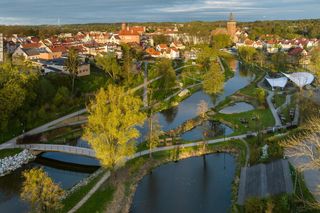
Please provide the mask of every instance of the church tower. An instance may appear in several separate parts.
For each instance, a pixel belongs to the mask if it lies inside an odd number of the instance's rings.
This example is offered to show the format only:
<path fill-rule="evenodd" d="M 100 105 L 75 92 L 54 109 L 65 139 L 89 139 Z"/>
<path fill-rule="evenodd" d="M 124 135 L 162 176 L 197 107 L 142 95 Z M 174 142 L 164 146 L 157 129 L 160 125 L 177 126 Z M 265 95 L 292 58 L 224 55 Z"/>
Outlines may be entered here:
<path fill-rule="evenodd" d="M 227 23 L 227 30 L 228 34 L 232 37 L 235 36 L 236 30 L 237 30 L 236 26 L 236 22 L 234 18 L 233 13 L 230 13 L 229 19 Z"/>

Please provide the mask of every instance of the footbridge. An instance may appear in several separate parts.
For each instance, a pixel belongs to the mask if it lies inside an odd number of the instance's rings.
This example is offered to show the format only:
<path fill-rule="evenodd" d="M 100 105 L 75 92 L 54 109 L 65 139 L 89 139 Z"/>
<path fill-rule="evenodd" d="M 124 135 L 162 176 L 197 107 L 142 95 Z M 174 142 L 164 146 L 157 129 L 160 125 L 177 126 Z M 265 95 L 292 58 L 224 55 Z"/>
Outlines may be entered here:
<path fill-rule="evenodd" d="M 36 151 L 51 152 L 61 152 L 70 154 L 81 155 L 95 158 L 95 153 L 93 149 L 80 147 L 66 145 L 62 145 L 44 144 L 18 144 L 16 145 L 15 145 L 11 148 L 19 148 L 32 150 Z"/>

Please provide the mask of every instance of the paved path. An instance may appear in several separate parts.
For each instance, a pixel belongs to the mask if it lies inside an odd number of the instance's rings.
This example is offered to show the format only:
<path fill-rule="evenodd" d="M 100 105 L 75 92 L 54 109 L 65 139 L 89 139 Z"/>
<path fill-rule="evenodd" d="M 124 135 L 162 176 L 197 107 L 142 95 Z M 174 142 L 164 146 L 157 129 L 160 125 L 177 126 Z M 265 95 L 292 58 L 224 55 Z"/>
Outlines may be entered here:
<path fill-rule="evenodd" d="M 27 133 L 25 133 L 14 138 L 0 145 L 0 149 L 4 149 L 9 147 L 15 144 L 17 139 L 20 137 L 22 137 L 25 135 L 31 135 L 40 133 L 46 131 L 53 126 L 65 120 L 70 118 L 75 117 L 82 114 L 86 112 L 86 109 L 81 109 L 83 110 L 80 110 L 57 119 L 47 123 L 43 125 L 26 132 Z"/>
<path fill-rule="evenodd" d="M 250 154 L 250 148 L 247 142 L 243 137 L 241 140 L 245 145 L 246 147 L 246 156 L 245 167 L 248 167 L 249 166 Z"/>
<path fill-rule="evenodd" d="M 268 91 L 267 101 L 269 108 L 271 111 L 275 121 L 275 126 L 281 126 L 282 124 L 276 109 L 275 108 L 272 102 L 272 99 L 274 95 L 274 92 L 270 91 Z"/>
<path fill-rule="evenodd" d="M 292 95 L 287 95 L 286 98 L 285 103 L 284 103 L 275 110 L 279 113 L 280 112 L 282 111 L 280 110 L 284 110 L 282 109 L 286 107 L 291 103 L 291 99 Z"/>
<path fill-rule="evenodd" d="M 110 176 L 110 172 L 108 170 L 103 176 L 89 192 L 75 205 L 72 209 L 67 212 L 69 213 L 73 213 L 77 211 L 83 204 L 89 200 L 89 199 L 101 186 Z"/>

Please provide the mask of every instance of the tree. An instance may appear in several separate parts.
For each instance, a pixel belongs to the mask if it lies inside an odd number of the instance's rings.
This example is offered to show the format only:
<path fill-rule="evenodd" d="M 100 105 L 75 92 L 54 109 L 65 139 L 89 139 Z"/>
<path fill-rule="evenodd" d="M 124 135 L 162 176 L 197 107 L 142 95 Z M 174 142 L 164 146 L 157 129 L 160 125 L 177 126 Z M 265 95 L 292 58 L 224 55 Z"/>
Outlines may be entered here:
<path fill-rule="evenodd" d="M 206 118 L 207 120 L 207 116 L 206 112 L 208 111 L 208 105 L 206 101 L 202 100 L 201 100 L 197 107 L 197 111 L 198 115 L 202 120 L 203 122 Z M 207 129 L 205 125 L 203 125 L 203 153 L 207 152 L 206 151 L 207 146 L 207 142 L 206 138 L 208 129 Z"/>
<path fill-rule="evenodd" d="M 252 47 L 244 46 L 242 46 L 238 48 L 238 52 L 241 58 L 245 60 L 247 63 L 252 61 L 254 54 L 255 56 L 256 50 L 256 49 Z"/>
<path fill-rule="evenodd" d="M 175 71 L 172 66 L 171 60 L 162 58 L 164 59 L 160 59 L 156 64 L 156 68 L 155 68 L 159 76 L 163 76 L 159 81 L 160 87 L 164 92 L 166 96 L 168 92 L 168 91 L 173 88 L 176 84 L 176 76 Z"/>
<path fill-rule="evenodd" d="M 300 134 L 296 134 L 281 142 L 282 146 L 286 149 L 286 155 L 290 157 L 298 157 L 296 158 L 302 157 L 306 159 L 300 165 L 302 169 L 318 169 L 320 166 L 320 142 L 318 134 L 320 133 L 320 115 L 313 117 L 309 119 L 301 126 L 301 130 Z"/>
<path fill-rule="evenodd" d="M 264 89 L 260 88 L 257 88 L 256 91 L 256 93 L 258 101 L 261 105 L 265 104 L 266 97 L 266 93 Z"/>
<path fill-rule="evenodd" d="M 223 89 L 225 79 L 225 75 L 224 74 L 220 69 L 219 65 L 216 63 L 212 63 L 208 72 L 204 74 L 203 89 L 209 94 L 215 94 L 219 92 Z"/>
<path fill-rule="evenodd" d="M 315 48 L 311 53 L 311 58 L 312 66 L 314 70 L 316 77 L 317 75 L 318 82 L 320 79 L 320 48 Z"/>
<path fill-rule="evenodd" d="M 119 66 L 115 55 L 111 53 L 106 53 L 108 54 L 99 55 L 95 58 L 96 62 L 96 64 L 110 76 L 113 81 L 117 80 L 121 72 L 121 70 L 120 66 Z"/>
<path fill-rule="evenodd" d="M 286 71 L 287 63 L 287 56 L 286 54 L 282 52 L 279 52 L 272 55 L 271 59 L 273 67 L 273 70 L 271 71 L 277 72 L 281 72 Z"/>
<path fill-rule="evenodd" d="M 29 101 L 33 100 L 35 96 L 33 89 L 37 80 L 39 76 L 37 72 L 32 70 L 27 71 L 18 66 L 14 66 L 10 63 L 6 62 L 0 66 L 0 127 L 1 130 L 6 130 L 9 121 L 12 116 L 25 104 Z"/>
<path fill-rule="evenodd" d="M 72 94 L 74 94 L 74 92 L 75 80 L 78 74 L 78 70 L 80 63 L 78 54 L 76 50 L 77 49 L 71 48 L 68 53 L 68 56 L 66 61 L 65 62 L 65 67 L 66 69 L 69 73 L 71 77 L 72 85 Z"/>
<path fill-rule="evenodd" d="M 135 144 L 134 139 L 138 138 L 140 133 L 136 128 L 137 125 L 142 125 L 146 117 L 144 113 L 140 111 L 142 104 L 141 99 L 131 94 L 127 94 L 123 87 L 118 87 L 110 84 L 106 90 L 101 88 L 97 93 L 95 99 L 91 101 L 88 107 L 89 116 L 88 117 L 88 122 L 84 130 L 84 137 L 89 143 L 96 153 L 96 156 L 104 167 L 114 170 L 116 166 L 121 165 L 125 163 L 125 158 L 133 154 L 135 150 Z"/>
<path fill-rule="evenodd" d="M 201 65 L 205 71 L 208 71 L 210 69 L 211 61 L 216 59 L 217 55 L 216 50 L 207 46 L 203 46 L 205 47 L 201 47 L 201 49 L 199 53 L 198 54 L 197 59 L 197 63 Z"/>
<path fill-rule="evenodd" d="M 212 43 L 214 48 L 220 50 L 218 49 L 224 48 L 231 45 L 232 43 L 232 41 L 229 35 L 223 34 L 218 34 L 220 35 L 216 35 L 212 36 Z"/>
<path fill-rule="evenodd" d="M 123 58 L 123 76 L 125 80 L 129 83 L 130 83 L 131 79 L 132 58 L 130 48 L 131 47 L 126 44 L 122 44 Z"/>
<path fill-rule="evenodd" d="M 149 152 L 150 159 L 152 156 L 152 150 L 158 146 L 160 141 L 160 137 L 162 134 L 161 126 L 158 119 L 157 115 L 151 115 L 148 120 L 149 127 L 148 140 L 148 145 L 150 153 Z"/>
<path fill-rule="evenodd" d="M 206 113 L 208 110 L 208 105 L 206 101 L 202 100 L 201 100 L 199 104 L 197 106 L 197 110 L 198 116 L 202 119 L 206 119 L 207 117 Z"/>
<path fill-rule="evenodd" d="M 264 67 L 263 66 L 266 60 L 266 56 L 263 51 L 256 51 L 256 52 L 253 57 L 254 57 L 254 60 L 259 63 L 260 67 Z"/>
<path fill-rule="evenodd" d="M 23 183 L 21 197 L 23 200 L 28 201 L 31 205 L 33 210 L 37 212 L 48 212 L 52 210 L 56 210 L 62 207 L 61 201 L 61 197 L 64 195 L 64 191 L 60 187 L 59 185 L 54 183 L 50 177 L 46 174 L 42 168 L 33 168 L 33 169 L 23 172 L 23 176 L 25 179 Z"/>

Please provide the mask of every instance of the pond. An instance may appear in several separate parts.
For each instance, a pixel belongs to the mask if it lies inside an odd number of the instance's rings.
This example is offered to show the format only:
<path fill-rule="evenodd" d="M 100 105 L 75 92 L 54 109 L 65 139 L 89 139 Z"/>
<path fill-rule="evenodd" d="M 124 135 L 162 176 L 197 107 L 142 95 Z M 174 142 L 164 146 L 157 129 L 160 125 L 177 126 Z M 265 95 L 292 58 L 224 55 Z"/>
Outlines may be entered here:
<path fill-rule="evenodd" d="M 23 166 L 10 174 L 0 178 L 0 212 L 21 213 L 28 212 L 29 208 L 29 204 L 25 202 L 20 199 L 20 194 L 23 180 L 22 176 L 22 172 L 29 169 L 37 167 L 42 167 L 54 181 L 55 183 L 59 183 L 63 189 L 70 189 L 75 185 L 88 176 L 97 169 L 97 164 L 93 161 L 96 159 L 89 159 L 85 157 L 56 153 L 45 153 L 41 156 L 44 158 L 46 157 L 54 159 L 65 160 L 71 162 L 76 162 L 79 164 L 83 163 L 87 166 L 81 166 L 71 167 L 67 164 L 63 164 L 56 162 L 50 162 L 50 164 L 47 164 L 48 161 L 43 161 L 40 156 L 34 161 Z M 88 165 L 94 165 L 92 167 Z"/>
<path fill-rule="evenodd" d="M 226 81 L 224 85 L 224 90 L 219 94 L 215 96 L 211 96 L 206 94 L 203 90 L 196 92 L 186 99 L 181 102 L 176 106 L 166 110 L 164 110 L 156 114 L 159 120 L 161 126 L 164 131 L 168 131 L 176 128 L 186 121 L 196 117 L 198 104 L 203 100 L 207 103 L 209 108 L 214 107 L 222 101 L 227 97 L 233 94 L 239 90 L 250 84 L 250 82 L 254 79 L 254 75 L 252 73 L 245 70 L 240 70 L 239 62 L 235 59 L 228 62 L 235 64 L 235 72 L 234 76 Z M 137 141 L 140 143 L 144 141 L 148 131 L 147 123 L 146 121 L 143 127 L 138 127 L 141 134 Z"/>
<path fill-rule="evenodd" d="M 180 212 L 187 213 L 202 212 L 200 213 L 225 212 L 229 212 L 231 207 L 232 189 L 232 184 L 235 174 L 236 164 L 235 159 L 232 155 L 224 153 L 207 155 L 204 161 L 204 157 L 195 157 L 183 160 L 176 163 L 169 163 L 161 166 L 153 170 L 151 174 L 145 176 L 138 185 L 131 207 L 130 213 L 138 213 L 142 212 L 147 213 Z"/>
<path fill-rule="evenodd" d="M 219 113 L 226 114 L 232 114 L 245 112 L 249 111 L 254 110 L 254 106 L 252 106 L 252 105 L 245 102 L 238 102 L 236 103 L 235 103 L 231 105 L 226 107 L 219 111 Z"/>
<path fill-rule="evenodd" d="M 211 138 L 221 136 L 228 136 L 232 134 L 234 132 L 232 128 L 231 128 L 225 124 L 219 122 L 211 121 L 207 121 L 202 124 L 198 126 L 197 126 L 191 130 L 181 134 L 181 138 L 184 140 L 189 141 L 201 140 L 204 136 L 207 138 Z"/>

